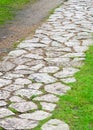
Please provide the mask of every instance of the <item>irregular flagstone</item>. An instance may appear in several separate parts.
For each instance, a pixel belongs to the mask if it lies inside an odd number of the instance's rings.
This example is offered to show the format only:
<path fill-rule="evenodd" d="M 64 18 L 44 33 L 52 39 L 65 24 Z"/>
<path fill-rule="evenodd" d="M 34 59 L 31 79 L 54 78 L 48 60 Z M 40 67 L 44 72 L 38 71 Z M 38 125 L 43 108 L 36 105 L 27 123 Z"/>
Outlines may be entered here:
<path fill-rule="evenodd" d="M 16 70 L 12 73 L 17 74 L 28 75 L 33 73 L 33 71 L 27 70 Z"/>
<path fill-rule="evenodd" d="M 38 44 L 30 43 L 22 43 L 17 46 L 20 48 L 32 48 L 30 49 L 39 48 L 37 47 L 43 48 L 47 46 L 48 45 L 37 43 Z"/>
<path fill-rule="evenodd" d="M 41 95 L 42 93 L 42 92 L 38 90 L 28 89 L 21 89 L 17 91 L 13 94 L 15 95 L 19 95 L 23 97 L 31 98 L 31 96 Z"/>
<path fill-rule="evenodd" d="M 8 104 L 4 101 L 2 99 L 0 102 L 0 107 L 5 106 Z"/>
<path fill-rule="evenodd" d="M 31 84 L 32 83 L 31 80 L 22 78 L 19 78 L 15 80 L 15 84 L 24 85 Z"/>
<path fill-rule="evenodd" d="M 19 117 L 27 119 L 38 120 L 43 120 L 51 116 L 52 114 L 49 113 L 41 110 L 37 110 L 39 111 L 36 111 L 32 113 L 23 114 L 19 115 Z"/>
<path fill-rule="evenodd" d="M 54 73 L 58 71 L 60 69 L 58 67 L 54 66 L 50 66 L 42 68 L 39 72 L 48 73 Z"/>
<path fill-rule="evenodd" d="M 44 90 L 50 93 L 61 95 L 64 95 L 62 94 L 66 93 L 67 90 L 70 90 L 70 87 L 63 84 L 59 82 L 56 83 L 47 85 L 44 87 L 46 89 Z"/>
<path fill-rule="evenodd" d="M 55 74 L 54 75 L 55 77 L 60 78 L 64 78 L 73 76 L 75 73 L 79 71 L 80 70 L 72 67 L 65 67 L 67 68 L 63 68 L 63 70 L 58 72 Z"/>
<path fill-rule="evenodd" d="M 28 66 L 24 65 L 19 65 L 14 69 L 17 70 L 26 70 L 24 69 L 28 70 L 30 68 Z"/>
<path fill-rule="evenodd" d="M 42 64 L 39 64 L 30 68 L 32 71 L 37 71 L 43 67 L 44 67 L 44 64 L 40 63 Z"/>
<path fill-rule="evenodd" d="M 41 60 L 43 59 L 43 56 L 41 56 L 37 54 L 26 54 L 28 55 L 24 55 L 23 57 L 28 58 Z"/>
<path fill-rule="evenodd" d="M 25 112 L 31 110 L 37 109 L 37 105 L 34 103 L 30 101 L 28 102 L 23 102 L 13 103 L 10 105 L 8 106 L 12 108 L 13 108 L 19 112 Z"/>
<path fill-rule="evenodd" d="M 36 73 L 32 74 L 27 78 L 32 79 L 37 82 L 41 82 L 47 84 L 52 83 L 57 81 L 57 79 L 52 76 L 48 75 L 50 74 L 44 73 Z"/>
<path fill-rule="evenodd" d="M 28 53 L 24 50 L 23 50 L 19 49 L 21 50 L 16 50 L 12 51 L 7 55 L 11 56 L 16 57 L 23 55 L 21 54 L 25 54 Z"/>
<path fill-rule="evenodd" d="M 39 89 L 44 85 L 41 83 L 34 83 L 29 85 L 28 84 L 28 88 L 33 89 Z"/>
<path fill-rule="evenodd" d="M 16 65 L 11 62 L 7 61 L 4 61 L 0 63 L 0 71 L 2 72 L 6 72 L 12 70 L 15 66 Z"/>
<path fill-rule="evenodd" d="M 1 79 L 0 80 L 0 87 L 3 87 L 12 83 L 12 81 L 11 80 Z"/>
<path fill-rule="evenodd" d="M 69 126 L 64 122 L 57 119 L 52 119 L 50 120 L 41 127 L 42 130 L 69 130 Z"/>
<path fill-rule="evenodd" d="M 13 130 L 18 129 L 22 130 L 20 129 L 30 129 L 34 128 L 39 124 L 37 123 L 39 122 L 35 121 L 24 119 L 13 117 L 11 118 L 7 118 L 3 120 L 0 121 L 0 126 L 4 128 L 5 129 L 12 129 Z"/>
<path fill-rule="evenodd" d="M 61 79 L 62 82 L 67 83 L 71 83 L 76 82 L 76 79 L 73 77 L 69 78 L 67 78 Z"/>
<path fill-rule="evenodd" d="M 80 53 L 84 52 L 88 50 L 88 47 L 86 46 L 75 46 L 72 48 L 76 51 L 74 52 Z"/>
<path fill-rule="evenodd" d="M 0 90 L 0 101 L 2 99 L 6 100 L 5 99 L 9 98 L 10 94 L 10 92 L 2 90 Z"/>
<path fill-rule="evenodd" d="M 78 57 L 85 57 L 85 54 L 83 53 L 69 53 L 62 56 L 63 57 L 71 58 Z"/>
<path fill-rule="evenodd" d="M 12 102 L 25 102 L 25 100 L 18 96 L 12 96 L 9 100 Z"/>
<path fill-rule="evenodd" d="M 60 99 L 58 97 L 52 94 L 45 94 L 45 95 L 38 97 L 34 98 L 35 101 L 41 101 L 52 102 L 50 103 L 55 102 L 56 102 Z"/>
<path fill-rule="evenodd" d="M 68 66 L 70 61 L 70 58 L 65 57 L 67 58 L 60 57 L 62 58 L 45 58 L 45 59 L 48 63 L 50 65 L 55 65 L 59 67 L 60 66 Z"/>
<path fill-rule="evenodd" d="M 56 104 L 44 102 L 40 102 L 41 106 L 42 104 L 42 109 L 48 111 L 53 111 L 55 109 L 56 105 Z"/>
<path fill-rule="evenodd" d="M 6 108 L 0 108 L 0 118 L 2 118 L 12 115 L 16 115 L 14 113 Z"/>
<path fill-rule="evenodd" d="M 14 85 L 9 85 L 3 88 L 3 90 L 4 90 L 12 92 L 18 90 L 22 88 L 24 88 L 24 86 L 22 85 L 18 85 L 12 84 Z"/>
<path fill-rule="evenodd" d="M 25 75 L 19 74 L 7 73 L 3 76 L 3 78 L 8 79 L 21 78 L 25 77 L 23 76 Z"/>

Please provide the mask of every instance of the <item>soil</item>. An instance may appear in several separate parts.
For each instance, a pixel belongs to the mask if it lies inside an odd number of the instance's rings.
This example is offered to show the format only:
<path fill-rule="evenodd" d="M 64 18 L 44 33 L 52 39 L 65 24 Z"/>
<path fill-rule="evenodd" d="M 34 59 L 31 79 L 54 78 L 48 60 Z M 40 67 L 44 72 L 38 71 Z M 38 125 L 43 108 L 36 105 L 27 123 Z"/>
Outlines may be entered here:
<path fill-rule="evenodd" d="M 49 14 L 49 11 L 54 8 L 61 4 L 64 1 L 62 0 L 36 0 L 38 1 L 33 4 L 26 5 L 23 9 L 17 12 L 15 17 L 14 20 L 10 21 L 5 25 L 3 26 L 5 27 L 0 27 L 0 57 L 6 55 L 9 51 L 13 49 L 13 47 L 14 43 L 19 41 L 23 39 L 29 35 L 30 36 L 32 36 L 33 35 L 36 28 L 41 24 L 42 24 L 42 23 Z"/>

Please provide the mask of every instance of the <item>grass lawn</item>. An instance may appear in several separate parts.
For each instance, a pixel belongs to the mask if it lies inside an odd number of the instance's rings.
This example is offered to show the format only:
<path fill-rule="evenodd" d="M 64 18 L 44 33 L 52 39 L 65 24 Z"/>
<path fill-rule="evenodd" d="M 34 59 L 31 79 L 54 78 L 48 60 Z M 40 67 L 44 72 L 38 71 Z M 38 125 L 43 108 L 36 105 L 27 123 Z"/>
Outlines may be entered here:
<path fill-rule="evenodd" d="M 61 119 L 63 121 L 64 121 L 69 124 L 70 128 L 70 130 L 93 130 L 93 47 L 92 45 L 88 51 L 87 50 L 85 64 L 81 69 L 82 70 L 75 75 L 77 82 L 75 83 L 69 84 L 67 84 L 73 88 L 65 95 L 60 97 L 60 101 L 58 102 L 56 110 L 53 113 L 53 114 L 52 118 Z M 43 124 L 49 120 L 49 117 L 47 120 L 41 121 L 39 126 L 32 130 L 41 130 L 40 128 L 42 125 Z"/>
<path fill-rule="evenodd" d="M 5 22 L 12 19 L 16 13 L 16 11 L 17 11 L 22 8 L 25 4 L 30 3 L 28 2 L 32 3 L 37 0 L 0 0 L 0 25 L 4 24 Z"/>

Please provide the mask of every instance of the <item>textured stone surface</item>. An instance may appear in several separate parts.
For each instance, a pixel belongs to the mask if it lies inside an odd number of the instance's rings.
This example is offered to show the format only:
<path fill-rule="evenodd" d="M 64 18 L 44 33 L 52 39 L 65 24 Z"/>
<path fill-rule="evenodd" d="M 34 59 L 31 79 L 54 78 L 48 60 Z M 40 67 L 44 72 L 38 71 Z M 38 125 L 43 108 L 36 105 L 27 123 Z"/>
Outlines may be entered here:
<path fill-rule="evenodd" d="M 55 66 L 47 66 L 49 67 L 45 67 L 38 72 L 50 73 L 54 73 L 59 70 L 59 68 Z"/>
<path fill-rule="evenodd" d="M 10 56 L 17 57 L 21 55 L 26 53 L 26 51 L 24 50 L 13 50 L 15 51 L 11 51 L 9 54 Z"/>
<path fill-rule="evenodd" d="M 76 82 L 76 80 L 73 76 L 72 78 L 69 78 L 61 79 L 62 82 L 67 83 L 71 83 Z"/>
<path fill-rule="evenodd" d="M 0 118 L 2 118 L 12 115 L 14 115 L 14 113 L 6 108 L 0 108 Z"/>
<path fill-rule="evenodd" d="M 25 102 L 25 100 L 20 97 L 16 96 L 14 96 L 9 99 L 11 102 Z"/>
<path fill-rule="evenodd" d="M 55 78 L 51 76 L 46 73 L 34 73 L 36 74 L 31 74 L 29 77 L 29 79 L 32 79 L 37 82 L 41 82 L 46 84 L 56 82 L 56 79 Z"/>
<path fill-rule="evenodd" d="M 0 120 L 0 125 L 5 129 L 13 129 L 11 130 L 20 129 L 20 130 L 23 129 L 30 129 L 35 127 L 39 124 L 38 123 L 37 121 L 33 121 L 25 119 L 22 119 L 14 117 L 15 118 L 8 118 L 1 121 Z"/>
<path fill-rule="evenodd" d="M 4 101 L 0 101 L 0 106 L 6 106 L 8 104 Z"/>
<path fill-rule="evenodd" d="M 0 71 L 4 72 L 5 71 L 6 72 L 12 70 L 15 66 L 16 65 L 11 62 L 7 61 L 2 61 L 4 62 L 0 63 Z"/>
<path fill-rule="evenodd" d="M 69 130 L 69 126 L 65 123 L 62 121 L 55 119 L 51 119 L 51 120 L 44 124 L 41 129 L 44 130 Z"/>
<path fill-rule="evenodd" d="M 93 0 L 68 0 L 61 6 L 55 10 L 54 14 L 51 15 L 48 20 L 39 27 L 32 38 L 29 37 L 20 43 L 17 48 L 9 53 L 8 56 L 5 56 L 0 63 L 0 117 L 4 119 L 0 119 L 0 127 L 6 129 L 17 129 L 22 130 L 31 129 L 37 126 L 40 121 L 49 117 L 50 121 L 46 122 L 40 129 L 45 130 L 69 130 L 68 125 L 61 121 L 56 119 L 51 119 L 52 111 L 57 107 L 57 103 L 59 99 L 59 95 L 65 94 L 70 88 L 67 84 L 69 83 L 76 82 L 74 74 L 78 72 L 84 63 L 86 57 L 85 52 L 89 46 L 93 44 L 92 40 L 93 26 Z M 15 116 L 10 110 L 15 111 Z M 17 114 L 15 110 L 18 110 Z M 9 106 L 11 109 L 9 110 Z M 32 121 L 37 120 L 39 121 Z"/>
<path fill-rule="evenodd" d="M 24 88 L 24 86 L 20 84 L 21 85 L 17 85 L 13 84 L 15 85 L 9 85 L 3 88 L 3 90 L 9 91 L 12 92 L 18 90 L 22 88 Z"/>
<path fill-rule="evenodd" d="M 37 109 L 37 105 L 35 103 L 31 102 L 21 102 L 17 103 L 12 103 L 9 107 L 13 108 L 18 111 L 21 112 L 25 112 L 31 110 Z"/>
<path fill-rule="evenodd" d="M 10 92 L 2 90 L 0 90 L 0 99 L 4 99 L 4 100 L 8 98 L 9 98 L 10 94 Z"/>
<path fill-rule="evenodd" d="M 63 84 L 59 82 L 57 83 L 56 83 L 48 85 L 45 86 L 45 91 L 47 91 L 47 92 L 59 95 L 63 95 L 67 90 L 70 90 L 70 87 Z"/>
<path fill-rule="evenodd" d="M 12 81 L 11 80 L 1 79 L 0 80 L 0 87 L 1 87 L 11 84 Z"/>
<path fill-rule="evenodd" d="M 54 75 L 55 77 L 60 78 L 64 78 L 72 76 L 77 72 L 80 70 L 72 67 L 66 67 L 65 69 L 64 67 L 62 71 L 60 71 Z"/>
<path fill-rule="evenodd" d="M 26 85 L 32 83 L 31 80 L 26 79 L 22 78 L 19 78 L 15 80 L 15 84 L 24 85 Z"/>
<path fill-rule="evenodd" d="M 56 105 L 56 104 L 44 102 L 40 102 L 41 106 L 42 104 L 42 109 L 43 109 L 47 111 L 53 111 L 55 109 Z"/>
<path fill-rule="evenodd" d="M 28 84 L 28 88 L 33 89 L 39 89 L 44 85 L 41 83 L 34 83 L 29 85 Z"/>
<path fill-rule="evenodd" d="M 34 98 L 34 100 L 39 101 L 54 102 L 56 102 L 60 99 L 59 98 L 52 94 L 48 94 L 38 97 Z"/>
<path fill-rule="evenodd" d="M 16 90 L 15 95 L 21 95 L 19 96 L 30 98 L 32 96 L 38 95 L 42 94 L 42 92 L 38 90 L 28 89 L 21 89 L 17 91 Z"/>
<path fill-rule="evenodd" d="M 38 120 L 42 120 L 47 118 L 51 116 L 51 114 L 47 112 L 39 110 L 37 111 L 36 111 L 32 113 L 23 114 L 19 115 L 19 117 L 27 119 Z"/>

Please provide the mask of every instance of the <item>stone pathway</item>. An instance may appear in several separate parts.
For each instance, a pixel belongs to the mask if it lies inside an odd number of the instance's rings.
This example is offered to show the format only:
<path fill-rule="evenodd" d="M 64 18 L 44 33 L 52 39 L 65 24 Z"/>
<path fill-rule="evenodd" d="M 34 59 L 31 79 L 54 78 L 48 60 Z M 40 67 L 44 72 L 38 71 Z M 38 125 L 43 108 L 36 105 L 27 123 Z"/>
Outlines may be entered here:
<path fill-rule="evenodd" d="M 39 125 L 39 121 L 40 121 L 52 116 L 52 111 L 56 108 L 56 104 L 59 99 L 59 95 L 64 95 L 71 88 L 65 83 L 75 82 L 76 80 L 74 74 L 79 71 L 79 68 L 84 64 L 85 56 L 84 52 L 87 50 L 89 45 L 92 44 L 93 21 L 93 0 L 70 0 L 66 2 L 61 6 L 55 10 L 54 14 L 50 16 L 50 17 L 41 27 L 37 29 L 33 38 L 22 41 L 15 50 L 10 52 L 7 57 L 4 58 L 2 62 L 0 62 L 0 127 L 1 127 L 7 130 L 10 129 L 14 130 L 17 129 L 21 130 L 22 129 L 26 130 L 27 129 L 32 129 Z M 69 126 L 65 123 L 57 119 L 51 119 L 41 127 L 41 130 L 69 130 Z"/>

